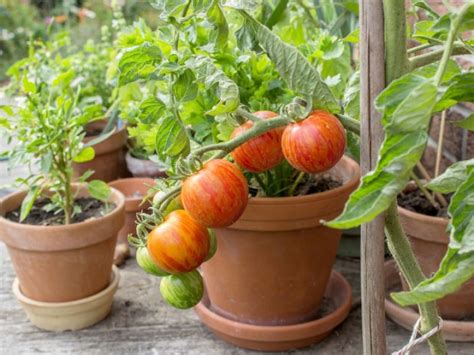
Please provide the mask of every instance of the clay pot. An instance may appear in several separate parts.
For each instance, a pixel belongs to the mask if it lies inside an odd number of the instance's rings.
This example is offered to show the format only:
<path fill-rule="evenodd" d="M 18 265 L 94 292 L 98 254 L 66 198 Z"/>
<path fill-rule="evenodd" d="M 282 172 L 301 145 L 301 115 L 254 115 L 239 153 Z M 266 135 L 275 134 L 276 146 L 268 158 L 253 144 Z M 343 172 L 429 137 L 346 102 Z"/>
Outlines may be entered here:
<path fill-rule="evenodd" d="M 127 235 L 131 234 L 135 234 L 136 226 L 136 214 L 150 207 L 150 203 L 146 202 L 142 204 L 143 197 L 147 194 L 148 190 L 154 185 L 154 180 L 150 178 L 127 178 L 114 181 L 108 185 L 120 191 L 125 197 L 125 222 L 118 235 L 117 244 L 123 243 L 128 245 Z"/>
<path fill-rule="evenodd" d="M 336 255 L 341 234 L 340 230 L 331 229 L 321 225 L 321 220 L 331 220 L 340 214 L 349 195 L 359 184 L 360 172 L 358 164 L 345 156 L 329 173 L 343 181 L 343 186 L 325 192 L 303 196 L 275 198 L 251 198 L 242 216 L 237 222 L 228 228 L 215 230 L 218 242 L 217 254 L 209 261 L 203 264 L 202 268 L 211 310 L 220 315 L 239 322 L 260 325 L 289 325 L 313 320 L 316 316 L 328 282 Z"/>
<path fill-rule="evenodd" d="M 95 171 L 88 180 L 98 179 L 107 182 L 115 180 L 121 177 L 129 176 L 126 169 L 125 158 L 125 150 L 127 139 L 127 132 L 125 126 L 119 128 L 109 137 L 103 141 L 93 146 L 95 152 L 95 156 L 93 160 L 87 162 L 74 164 L 74 173 L 75 177 L 79 177 L 89 170 Z M 91 123 L 87 128 L 89 130 L 101 130 L 106 126 L 107 122 L 105 119 Z M 84 139 L 86 143 L 98 137 L 96 136 L 91 136 Z"/>
<path fill-rule="evenodd" d="M 42 226 L 22 224 L 8 220 L 3 217 L 6 213 L 19 207 L 26 194 L 25 190 L 8 195 L 2 200 L 0 206 L 0 238 L 6 245 L 23 293 L 27 297 L 36 301 L 49 302 L 67 302 L 84 298 L 95 294 L 106 288 L 109 284 L 117 235 L 124 222 L 124 196 L 118 191 L 113 188 L 110 201 L 116 205 L 115 209 L 105 216 L 74 224 L 57 226 Z M 88 196 L 87 190 L 83 185 L 78 192 L 79 197 Z"/>
<path fill-rule="evenodd" d="M 134 157 L 128 151 L 125 158 L 128 169 L 134 177 L 146 177 L 153 178 L 166 177 L 165 168 L 161 166 L 157 163 L 148 159 L 138 159 Z"/>
<path fill-rule="evenodd" d="M 446 231 L 448 224 L 448 219 L 444 218 L 428 216 L 410 211 L 398 206 L 398 211 L 400 215 L 400 219 L 404 229 L 410 240 L 411 246 L 423 272 L 427 276 L 431 276 L 434 272 L 438 270 L 440 263 L 446 253 L 449 241 L 449 237 Z M 467 282 L 456 292 L 443 298 L 437 302 L 440 316 L 446 319 L 460 319 L 474 316 L 474 277 Z M 408 288 L 403 279 L 402 281 L 406 291 Z"/>

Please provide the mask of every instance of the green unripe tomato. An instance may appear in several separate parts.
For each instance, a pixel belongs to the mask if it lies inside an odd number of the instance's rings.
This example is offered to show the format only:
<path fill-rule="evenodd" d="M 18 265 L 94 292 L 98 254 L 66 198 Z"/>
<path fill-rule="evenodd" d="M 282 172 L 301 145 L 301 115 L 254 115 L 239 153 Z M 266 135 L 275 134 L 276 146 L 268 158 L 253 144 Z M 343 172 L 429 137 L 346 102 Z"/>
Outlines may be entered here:
<path fill-rule="evenodd" d="M 197 270 L 193 270 L 193 271 L 186 273 L 172 275 L 162 278 L 160 284 L 160 291 L 163 298 L 167 303 L 176 308 L 181 309 L 187 309 L 193 307 L 199 303 L 202 298 L 204 290 L 204 285 L 203 280 L 200 274 Z"/>
<path fill-rule="evenodd" d="M 159 276 L 161 277 L 169 275 L 169 273 L 159 268 L 153 261 L 150 256 L 147 248 L 145 247 L 141 247 L 137 249 L 136 255 L 136 259 L 139 266 L 146 272 L 155 276 Z"/>
<path fill-rule="evenodd" d="M 208 229 L 209 233 L 209 251 L 207 256 L 205 260 L 206 261 L 210 260 L 215 254 L 217 250 L 217 238 L 214 231 L 212 229 Z"/>

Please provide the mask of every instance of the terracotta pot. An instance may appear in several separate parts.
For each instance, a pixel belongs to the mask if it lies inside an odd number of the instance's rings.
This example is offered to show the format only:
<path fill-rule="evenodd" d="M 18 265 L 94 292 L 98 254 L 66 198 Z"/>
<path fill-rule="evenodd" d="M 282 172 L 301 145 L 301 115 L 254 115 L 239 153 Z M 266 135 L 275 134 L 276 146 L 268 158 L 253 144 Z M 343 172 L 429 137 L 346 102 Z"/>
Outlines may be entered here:
<path fill-rule="evenodd" d="M 343 181 L 343 186 L 321 193 L 295 197 L 271 198 L 252 198 L 242 216 L 236 223 L 226 229 L 216 229 L 218 247 L 216 255 L 202 266 L 206 288 L 209 297 L 211 310 L 229 319 L 251 324 L 264 325 L 288 325 L 312 320 L 316 315 L 328 282 L 336 255 L 341 234 L 340 230 L 331 229 L 321 225 L 320 220 L 331 220 L 340 214 L 349 195 L 358 185 L 360 176 L 359 165 L 345 156 L 329 173 Z"/>
<path fill-rule="evenodd" d="M 129 170 L 134 177 L 147 177 L 151 178 L 166 177 L 165 168 L 161 166 L 155 162 L 147 159 L 138 159 L 134 157 L 128 151 L 125 157 L 128 170 Z"/>
<path fill-rule="evenodd" d="M 105 216 L 74 224 L 57 226 L 40 226 L 16 223 L 2 217 L 7 213 L 19 207 L 26 194 L 26 191 L 16 192 L 4 198 L 0 205 L 0 238 L 7 246 L 8 251 L 21 286 L 22 293 L 27 297 L 37 301 L 50 302 L 66 302 L 81 299 L 95 294 L 106 288 L 109 283 L 117 234 L 123 224 L 124 218 L 124 197 L 119 191 L 112 189 L 111 201 L 116 205 L 115 209 Z M 78 196 L 87 196 L 87 188 L 79 187 Z"/>
<path fill-rule="evenodd" d="M 125 150 L 127 139 L 127 132 L 125 126 L 123 126 L 115 131 L 112 135 L 103 141 L 93 146 L 95 153 L 95 157 L 93 160 L 83 163 L 74 163 L 74 173 L 75 177 L 79 177 L 89 170 L 95 171 L 89 179 L 89 180 L 98 179 L 107 182 L 115 180 L 121 177 L 129 176 L 126 169 L 125 158 Z M 88 125 L 88 129 L 96 129 L 100 130 L 104 128 L 107 123 L 107 120 L 99 120 Z M 88 142 L 98 137 L 96 136 L 85 137 L 84 142 Z"/>
<path fill-rule="evenodd" d="M 114 181 L 108 185 L 120 191 L 125 197 L 125 222 L 118 235 L 117 243 L 124 243 L 128 244 L 127 236 L 130 234 L 135 234 L 136 226 L 136 214 L 150 207 L 150 203 L 146 202 L 142 204 L 143 197 L 147 194 L 148 190 L 154 185 L 154 180 L 150 178 L 127 178 Z"/>
<path fill-rule="evenodd" d="M 410 240 L 413 250 L 422 270 L 426 276 L 431 276 L 434 272 L 438 270 L 440 263 L 447 250 L 449 239 L 446 229 L 448 225 L 448 219 L 444 218 L 428 216 L 410 211 L 401 207 L 397 207 L 399 212 L 402 225 Z M 474 316 L 474 278 L 464 284 L 461 289 L 454 293 L 443 298 L 437 302 L 440 315 L 444 318 L 449 319 L 459 319 Z M 406 291 L 408 288 L 403 279 L 402 281 Z"/>

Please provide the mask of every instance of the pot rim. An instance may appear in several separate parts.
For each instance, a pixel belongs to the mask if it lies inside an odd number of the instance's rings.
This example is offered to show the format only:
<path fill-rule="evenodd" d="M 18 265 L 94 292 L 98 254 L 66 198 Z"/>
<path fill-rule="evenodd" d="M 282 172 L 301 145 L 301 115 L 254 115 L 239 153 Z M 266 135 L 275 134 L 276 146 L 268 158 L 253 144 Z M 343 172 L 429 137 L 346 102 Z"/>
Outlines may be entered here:
<path fill-rule="evenodd" d="M 346 190 L 351 189 L 359 184 L 360 176 L 360 169 L 358 164 L 352 159 L 345 155 L 339 160 L 347 162 L 347 171 L 352 173 L 349 179 L 339 187 L 322 192 L 314 193 L 306 195 L 278 197 L 253 197 L 249 198 L 249 204 L 260 205 L 287 204 L 291 204 L 309 202 L 313 202 L 316 200 L 323 201 L 331 198 Z"/>
<path fill-rule="evenodd" d="M 49 226 L 18 223 L 5 218 L 3 214 L 0 214 L 0 224 L 5 224 L 6 226 L 31 232 L 39 230 L 47 230 L 52 232 L 57 231 L 63 231 L 72 227 L 75 228 L 82 227 L 86 228 L 106 219 L 114 219 L 124 209 L 125 203 L 125 197 L 120 191 L 112 187 L 111 188 L 112 193 L 109 201 L 116 203 L 115 208 L 104 216 L 86 220 L 84 221 L 67 225 L 55 225 Z M 0 199 L 0 206 L 8 199 L 20 194 L 26 194 L 27 190 L 18 190 L 9 194 L 2 199 Z M 85 188 L 85 184 L 74 184 L 72 185 L 78 188 Z"/>

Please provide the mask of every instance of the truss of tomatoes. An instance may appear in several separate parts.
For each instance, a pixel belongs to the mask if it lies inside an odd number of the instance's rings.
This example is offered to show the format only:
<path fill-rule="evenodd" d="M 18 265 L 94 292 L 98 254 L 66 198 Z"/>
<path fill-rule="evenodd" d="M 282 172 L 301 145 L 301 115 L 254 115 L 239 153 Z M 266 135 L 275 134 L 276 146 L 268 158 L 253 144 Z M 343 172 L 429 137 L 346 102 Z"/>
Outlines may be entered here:
<path fill-rule="evenodd" d="M 217 245 L 215 236 L 210 228 L 221 228 L 229 226 L 238 220 L 246 208 L 248 201 L 248 189 L 247 180 L 238 166 L 224 159 L 216 159 L 205 163 L 202 169 L 184 180 L 181 192 L 181 206 L 167 215 L 162 223 L 154 228 L 148 235 L 147 246 L 139 249 L 137 253 L 137 261 L 144 270 L 154 275 L 163 277 L 160 284 L 160 291 L 165 301 L 176 308 L 185 309 L 195 306 L 201 299 L 203 294 L 203 280 L 197 268 L 214 255 Z M 234 150 L 231 155 L 236 164 L 248 171 L 258 173 L 274 168 L 285 158 L 295 169 L 308 173 L 320 173 L 333 167 L 343 156 L 346 145 L 345 131 L 339 120 L 329 112 L 316 109 L 304 120 L 274 129 L 251 139 Z M 248 121 L 235 129 L 231 138 L 235 138 L 252 127 L 254 122 Z M 259 118 L 268 119 L 278 116 L 272 111 L 260 111 L 253 114 Z"/>

